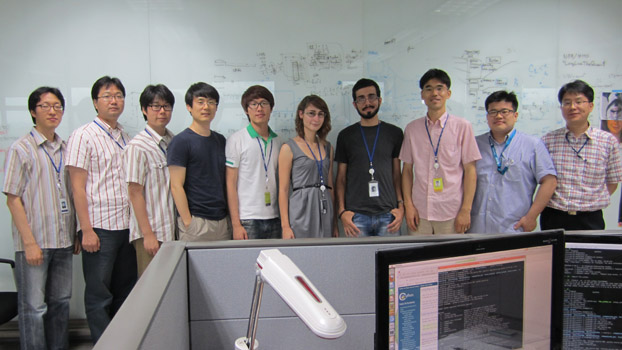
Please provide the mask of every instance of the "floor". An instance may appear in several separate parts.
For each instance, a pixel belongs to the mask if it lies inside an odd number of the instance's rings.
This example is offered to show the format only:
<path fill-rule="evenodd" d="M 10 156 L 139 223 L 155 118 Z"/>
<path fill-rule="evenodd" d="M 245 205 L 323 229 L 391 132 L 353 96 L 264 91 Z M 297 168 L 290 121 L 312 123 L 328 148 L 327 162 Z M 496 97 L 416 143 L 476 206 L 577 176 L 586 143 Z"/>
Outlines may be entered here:
<path fill-rule="evenodd" d="M 90 339 L 90 334 L 86 320 L 70 320 L 69 325 L 70 350 L 92 350 L 93 345 Z M 19 350 L 19 333 L 17 321 L 10 321 L 0 327 L 0 349 L 5 350 Z"/>

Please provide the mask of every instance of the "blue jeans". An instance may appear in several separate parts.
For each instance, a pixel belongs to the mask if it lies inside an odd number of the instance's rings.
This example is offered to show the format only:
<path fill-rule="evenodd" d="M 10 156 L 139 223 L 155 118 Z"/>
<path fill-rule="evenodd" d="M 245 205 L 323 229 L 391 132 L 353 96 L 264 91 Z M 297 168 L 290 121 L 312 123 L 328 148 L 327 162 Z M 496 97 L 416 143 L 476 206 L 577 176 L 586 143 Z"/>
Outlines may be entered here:
<path fill-rule="evenodd" d="M 94 253 L 82 252 L 82 260 L 85 283 L 85 310 L 93 342 L 96 343 L 104 331 L 131 291 L 137 279 L 137 266 L 135 248 L 129 243 L 129 230 L 108 230 L 93 228 L 100 241 L 100 250 Z M 78 232 L 80 240 L 82 240 L 82 231 Z"/>
<path fill-rule="evenodd" d="M 21 251 L 15 253 L 16 271 L 16 281 L 18 293 L 18 318 L 21 349 L 68 349 L 68 331 L 69 311 L 72 288 L 72 265 L 73 247 L 55 249 L 43 249 L 43 263 L 38 266 L 29 265 L 26 260 L 25 253 Z"/>
<path fill-rule="evenodd" d="M 401 235 L 399 231 L 395 232 L 388 232 L 387 227 L 395 218 L 390 212 L 382 214 L 369 216 L 364 214 L 359 213 L 355 213 L 352 220 L 357 227 L 360 231 L 360 237 L 371 236 L 387 236 L 392 237 Z"/>
<path fill-rule="evenodd" d="M 258 219 L 240 220 L 242 225 L 245 229 L 247 233 L 249 239 L 277 239 L 282 238 L 282 232 L 280 218 L 275 218 L 273 219 Z"/>

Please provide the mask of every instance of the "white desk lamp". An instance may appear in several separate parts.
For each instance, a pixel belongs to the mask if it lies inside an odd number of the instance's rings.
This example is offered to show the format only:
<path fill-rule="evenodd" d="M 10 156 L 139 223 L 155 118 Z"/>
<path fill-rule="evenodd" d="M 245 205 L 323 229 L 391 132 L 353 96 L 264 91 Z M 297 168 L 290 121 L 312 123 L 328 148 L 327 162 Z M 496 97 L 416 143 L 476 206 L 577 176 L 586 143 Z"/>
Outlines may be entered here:
<path fill-rule="evenodd" d="M 258 343 L 255 339 L 263 290 L 264 281 L 268 283 L 306 325 L 314 333 L 319 337 L 329 339 L 337 339 L 345 333 L 347 326 L 342 318 L 294 263 L 277 249 L 261 250 L 256 263 L 256 281 L 252 301 L 247 336 L 236 339 L 235 344 L 235 350 L 258 349 Z"/>

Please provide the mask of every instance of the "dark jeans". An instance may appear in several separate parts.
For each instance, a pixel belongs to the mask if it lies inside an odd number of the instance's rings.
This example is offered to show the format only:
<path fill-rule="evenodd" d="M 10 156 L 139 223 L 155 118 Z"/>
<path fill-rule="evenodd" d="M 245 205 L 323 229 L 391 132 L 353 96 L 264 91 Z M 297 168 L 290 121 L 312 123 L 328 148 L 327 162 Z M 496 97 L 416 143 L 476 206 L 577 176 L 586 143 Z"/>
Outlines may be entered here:
<path fill-rule="evenodd" d="M 137 279 L 137 267 L 135 249 L 129 242 L 129 230 L 117 230 L 117 231 L 94 228 L 95 233 L 99 236 L 100 243 L 100 250 L 94 253 L 82 252 L 83 272 L 86 286 L 85 291 L 85 310 L 93 342 L 96 343 L 132 289 Z M 82 230 L 79 235 L 82 241 Z"/>
<path fill-rule="evenodd" d="M 280 218 L 275 218 L 273 219 L 259 219 L 241 220 L 241 224 L 245 229 L 247 231 L 248 239 L 275 239 L 282 238 L 282 234 Z"/>
<path fill-rule="evenodd" d="M 15 271 L 18 293 L 18 318 L 21 349 L 46 349 L 55 350 L 68 348 L 68 330 L 69 312 L 72 287 L 72 273 L 73 247 L 53 249 L 43 249 L 43 263 L 38 266 L 29 265 L 26 260 L 24 251 L 15 252 L 15 260 L 16 266 Z"/>
<path fill-rule="evenodd" d="M 567 212 L 562 211 L 547 207 L 546 207 L 540 215 L 540 226 L 542 230 L 561 228 L 568 231 L 573 230 L 605 230 L 605 225 L 602 210 L 600 210 L 589 212 L 579 212 L 575 215 L 571 215 Z"/>
<path fill-rule="evenodd" d="M 400 232 L 388 232 L 387 226 L 396 218 L 389 211 L 388 213 L 380 214 L 371 216 L 359 213 L 355 213 L 352 220 L 355 225 L 359 228 L 361 237 L 372 236 L 387 236 L 392 237 L 400 235 Z"/>

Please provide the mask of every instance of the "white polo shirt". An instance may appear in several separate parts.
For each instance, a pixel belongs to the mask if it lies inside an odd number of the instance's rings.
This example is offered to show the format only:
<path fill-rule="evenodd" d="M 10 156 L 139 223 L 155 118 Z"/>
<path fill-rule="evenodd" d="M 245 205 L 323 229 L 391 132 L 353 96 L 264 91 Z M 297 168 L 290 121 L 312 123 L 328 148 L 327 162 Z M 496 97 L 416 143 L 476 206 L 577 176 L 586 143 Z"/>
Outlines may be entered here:
<path fill-rule="evenodd" d="M 247 127 L 236 132 L 227 139 L 226 148 L 226 167 L 238 168 L 238 181 L 237 185 L 239 214 L 241 220 L 258 219 L 271 219 L 279 217 L 276 174 L 277 170 L 277 162 L 282 142 L 276 133 L 269 129 L 270 134 L 268 140 L 263 140 L 249 123 Z M 266 205 L 266 192 L 270 192 L 270 204 Z"/>

